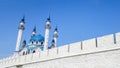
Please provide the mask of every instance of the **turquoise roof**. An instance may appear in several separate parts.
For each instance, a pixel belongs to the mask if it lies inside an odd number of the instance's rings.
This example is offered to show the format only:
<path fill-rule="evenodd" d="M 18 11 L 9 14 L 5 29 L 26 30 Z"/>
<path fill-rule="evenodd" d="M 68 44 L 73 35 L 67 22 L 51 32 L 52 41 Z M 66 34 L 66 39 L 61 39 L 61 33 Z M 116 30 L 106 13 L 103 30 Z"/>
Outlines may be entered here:
<path fill-rule="evenodd" d="M 36 35 L 36 36 L 31 37 L 30 41 L 40 41 L 40 42 L 44 41 L 44 37 L 40 35 Z"/>
<path fill-rule="evenodd" d="M 28 46 L 25 47 L 29 50 L 32 50 L 36 48 L 37 46 L 35 45 L 30 45 Z M 37 47 L 39 48 L 43 51 L 43 46 L 42 46 Z"/>
<path fill-rule="evenodd" d="M 36 46 L 32 45 L 28 46 L 25 47 L 29 50 L 33 50 Z"/>

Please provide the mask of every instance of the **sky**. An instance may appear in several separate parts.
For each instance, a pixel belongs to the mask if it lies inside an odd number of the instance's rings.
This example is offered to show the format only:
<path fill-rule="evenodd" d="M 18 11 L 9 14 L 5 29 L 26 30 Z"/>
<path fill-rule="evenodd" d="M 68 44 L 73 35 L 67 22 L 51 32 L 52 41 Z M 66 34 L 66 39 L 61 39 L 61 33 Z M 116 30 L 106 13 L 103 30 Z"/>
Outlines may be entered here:
<path fill-rule="evenodd" d="M 18 27 L 21 19 L 25 16 L 25 29 L 23 32 L 22 42 L 24 40 L 26 40 L 28 43 L 34 26 L 36 26 L 37 30 L 37 34 L 41 34 L 43 37 L 45 33 L 45 28 L 46 20 L 49 16 L 50 14 L 51 20 L 51 26 L 49 44 L 50 45 L 53 38 L 53 33 L 56 26 L 57 26 L 58 30 L 59 37 L 58 38 L 57 46 L 62 46 L 66 44 L 70 44 L 71 43 L 85 40 L 95 38 L 109 34 L 113 34 L 117 32 L 120 32 L 120 0 L 0 0 L 0 39 L 1 37 L 0 44 L 0 58 L 6 57 L 11 55 L 14 53 L 15 49 L 18 32 Z"/>

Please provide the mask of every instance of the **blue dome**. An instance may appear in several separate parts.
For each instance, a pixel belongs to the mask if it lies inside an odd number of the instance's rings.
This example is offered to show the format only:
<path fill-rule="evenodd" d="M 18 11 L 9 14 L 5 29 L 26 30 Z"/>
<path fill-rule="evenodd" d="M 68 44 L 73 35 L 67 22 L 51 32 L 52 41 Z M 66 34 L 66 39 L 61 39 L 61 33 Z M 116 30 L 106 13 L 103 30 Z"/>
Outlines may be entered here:
<path fill-rule="evenodd" d="M 33 41 L 40 41 L 40 42 L 44 41 L 44 37 L 40 35 L 36 35 L 36 36 L 31 37 L 30 42 Z"/>

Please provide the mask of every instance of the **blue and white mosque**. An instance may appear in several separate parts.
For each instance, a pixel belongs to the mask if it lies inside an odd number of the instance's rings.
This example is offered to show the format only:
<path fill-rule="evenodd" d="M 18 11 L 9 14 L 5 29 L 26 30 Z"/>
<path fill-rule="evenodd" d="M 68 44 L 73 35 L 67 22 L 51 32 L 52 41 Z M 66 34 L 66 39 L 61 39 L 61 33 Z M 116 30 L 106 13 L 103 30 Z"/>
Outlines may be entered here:
<path fill-rule="evenodd" d="M 58 35 L 58 31 L 57 26 L 54 31 L 52 43 L 50 47 L 48 47 L 49 35 L 49 34 L 51 27 L 50 22 L 51 24 L 50 16 L 48 19 L 47 17 L 45 28 L 45 36 L 43 36 L 40 34 L 36 35 L 36 27 L 33 28 L 35 29 L 33 29 L 31 37 L 27 45 L 26 41 L 25 39 L 22 43 L 21 40 L 22 42 L 22 34 L 25 28 L 25 21 L 24 16 L 22 20 L 21 18 L 20 24 L 18 30 L 18 36 L 16 44 L 15 55 L 26 55 L 32 53 L 39 52 L 37 51 L 42 51 L 56 47 Z"/>

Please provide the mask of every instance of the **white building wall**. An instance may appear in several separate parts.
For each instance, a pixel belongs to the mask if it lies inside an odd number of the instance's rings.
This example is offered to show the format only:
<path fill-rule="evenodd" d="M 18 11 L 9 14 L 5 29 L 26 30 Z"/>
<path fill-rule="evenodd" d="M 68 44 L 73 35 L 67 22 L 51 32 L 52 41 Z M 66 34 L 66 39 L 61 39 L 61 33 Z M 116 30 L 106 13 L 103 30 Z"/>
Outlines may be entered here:
<path fill-rule="evenodd" d="M 120 44 L 120 32 L 115 34 L 116 42 L 118 44 Z"/>
<path fill-rule="evenodd" d="M 65 45 L 57 48 L 55 48 L 48 50 L 43 51 L 34 53 L 35 54 L 30 54 L 22 56 L 13 56 L 6 58 L 0 60 L 0 68 L 14 68 L 18 65 L 22 65 L 22 67 L 20 68 L 89 68 L 120 68 L 120 39 L 120 33 L 116 33 L 115 37 L 113 34 L 101 37 L 99 37 L 96 39 L 92 39 L 83 41 L 70 44 Z M 117 43 L 114 43 L 115 42 Z"/>
<path fill-rule="evenodd" d="M 116 51 L 112 50 L 114 51 L 99 52 L 101 53 L 88 54 L 75 56 L 63 58 L 56 59 L 43 62 L 36 63 L 25 65 L 24 64 L 23 68 L 120 68 L 120 60 L 119 62 L 120 58 L 119 55 L 120 57 L 120 50 L 114 50 Z"/>

